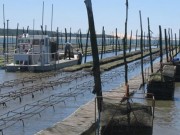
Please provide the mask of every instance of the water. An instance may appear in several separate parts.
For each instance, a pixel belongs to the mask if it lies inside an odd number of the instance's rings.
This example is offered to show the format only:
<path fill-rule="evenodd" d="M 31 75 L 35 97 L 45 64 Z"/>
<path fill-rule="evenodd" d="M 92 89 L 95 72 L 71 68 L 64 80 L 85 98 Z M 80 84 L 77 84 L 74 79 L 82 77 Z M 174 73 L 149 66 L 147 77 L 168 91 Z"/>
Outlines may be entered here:
<path fill-rule="evenodd" d="M 180 112 L 180 83 L 176 83 L 175 93 L 174 96 L 174 100 L 170 101 L 156 101 L 155 113 L 154 124 L 153 131 L 153 135 L 179 135 L 180 131 Z"/>
<path fill-rule="evenodd" d="M 8 128 L 6 129 L 8 130 L 3 130 L 3 133 L 9 135 L 31 135 L 45 128 L 47 128 L 51 126 L 55 123 L 64 119 L 74 112 L 77 108 L 93 99 L 96 96 L 92 94 L 92 93 L 88 91 L 88 92 L 84 93 L 84 95 L 79 95 L 76 99 L 72 98 L 67 100 L 66 104 L 62 103 L 55 105 L 55 112 L 51 107 L 45 110 L 41 113 L 41 117 L 38 116 L 40 115 L 36 115 L 28 119 L 24 119 L 25 127 L 23 127 L 23 125 L 21 121 L 19 121 L 14 125 Z M 92 77 L 88 77 L 88 78 L 79 79 L 76 85 L 76 81 L 74 81 L 69 84 L 63 84 L 61 88 L 61 86 L 54 87 L 54 90 L 50 89 L 44 90 L 44 92 L 38 92 L 34 93 L 35 97 L 34 99 L 31 98 L 31 94 L 29 95 L 24 96 L 21 103 L 20 104 L 18 99 L 17 99 L 7 103 L 7 108 L 4 108 L 0 110 L 0 114 L 4 114 L 4 113 L 9 111 L 20 107 L 26 105 L 24 104 L 29 104 L 38 100 L 60 92 L 67 91 L 69 87 L 74 87 L 78 84 L 80 84 L 85 81 L 88 81 L 89 79 L 93 79 Z M 105 91 L 113 89 L 119 87 L 124 81 L 124 77 L 120 76 L 116 76 L 118 77 L 115 77 L 107 83 L 103 83 L 102 87 L 103 91 Z M 27 76 L 28 74 L 32 74 L 33 73 L 18 73 L 20 72 L 14 73 L 10 73 L 3 71 L 5 70 L 0 70 L 0 78 L 1 82 L 8 80 L 11 80 L 21 78 Z M 140 73 L 140 66 L 139 64 L 135 70 L 130 70 L 129 73 L 129 78 L 131 78 L 136 75 Z M 122 66 L 105 73 L 109 73 L 117 70 L 124 71 L 124 67 Z M 40 83 L 46 80 L 51 80 L 51 78 L 47 79 L 39 80 L 38 83 Z M 13 88 L 8 88 L 8 90 L 11 89 L 16 89 L 22 86 L 17 86 Z M 64 73 L 63 75 L 66 76 L 67 74 Z M 134 62 L 130 64 L 132 66 Z M 146 64 L 146 67 L 150 65 Z M 59 77 L 62 76 L 62 75 L 59 75 Z M 111 55 L 113 54 L 108 54 Z M 3 89 L 2 92 L 3 94 Z"/>
<path fill-rule="evenodd" d="M 74 112 L 77 108 L 93 99 L 95 96 L 91 92 L 87 92 L 83 95 L 79 95 L 76 99 L 72 98 L 67 100 L 65 104 L 61 103 L 54 106 L 55 108 L 55 112 L 52 107 L 48 108 L 41 113 L 41 118 L 38 114 L 28 119 L 24 119 L 24 128 L 21 121 L 19 121 L 14 125 L 10 127 L 3 131 L 4 135 L 31 135 L 36 133 L 43 129 L 47 128 L 51 126 L 55 123 L 64 119 Z M 179 134 L 180 129 L 178 128 L 180 125 L 179 119 L 180 115 L 180 83 L 176 83 L 175 98 L 173 101 L 156 101 L 156 105 L 154 122 L 153 135 L 158 135 L 162 134 L 167 135 L 173 134 L 174 135 Z M 36 92 L 33 100 L 30 95 L 24 96 L 20 104 L 18 99 L 17 99 L 7 104 L 8 108 L 1 108 L 0 115 L 8 111 L 36 101 L 43 98 L 60 92 L 67 91 L 67 89 L 71 87 L 75 87 L 76 85 L 94 78 L 90 77 L 87 78 L 79 79 L 76 84 L 76 81 L 74 81 L 69 84 L 63 84 L 62 86 L 58 86 L 54 87 L 54 90 L 50 89 L 44 90 L 44 92 Z M 11 80 L 21 78 L 34 73 L 10 73 L 3 71 L 5 70 L 0 70 L 0 81 L 2 82 L 7 80 Z M 102 86 L 103 91 L 111 90 L 118 87 L 122 85 L 124 81 L 124 77 L 120 76 L 113 78 L 113 80 L 107 83 L 104 83 Z M 129 79 L 133 78 L 136 75 L 140 74 L 141 71 L 140 64 L 135 66 L 137 67 L 130 70 L 128 75 Z M 124 71 L 124 67 L 122 66 L 107 72 L 108 73 L 118 70 L 120 71 Z M 50 80 L 53 78 L 46 79 L 40 80 L 36 83 L 40 83 L 44 81 Z M 53 79 L 57 79 L 59 77 L 69 75 L 65 73 Z M 108 56 L 114 55 L 114 53 L 105 54 Z M 135 62 L 134 62 L 130 64 L 129 63 L 129 67 L 133 66 Z M 149 62 L 144 66 L 149 68 Z M 7 89 L 15 89 L 19 86 L 12 88 Z M 157 58 L 156 62 L 160 60 Z M 91 60 L 91 58 L 88 59 Z M 33 74 L 36 75 L 38 74 Z"/>

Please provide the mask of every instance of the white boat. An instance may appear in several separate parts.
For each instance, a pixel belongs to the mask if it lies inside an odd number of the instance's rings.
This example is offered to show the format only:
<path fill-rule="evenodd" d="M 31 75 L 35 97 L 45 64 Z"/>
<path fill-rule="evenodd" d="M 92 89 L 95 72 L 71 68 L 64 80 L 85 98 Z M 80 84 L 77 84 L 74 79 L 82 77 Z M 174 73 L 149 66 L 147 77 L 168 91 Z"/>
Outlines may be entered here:
<path fill-rule="evenodd" d="M 6 71 L 10 72 L 14 72 L 19 70 L 22 71 L 28 71 L 39 72 L 50 71 L 55 70 L 74 65 L 79 64 L 81 63 L 82 55 L 76 51 L 76 53 L 70 43 L 66 43 L 65 50 L 59 50 L 57 45 L 54 39 L 49 37 L 48 35 L 32 35 L 24 34 L 18 37 L 18 44 L 16 48 L 13 53 L 6 53 L 5 58 L 6 63 L 5 65 Z"/>

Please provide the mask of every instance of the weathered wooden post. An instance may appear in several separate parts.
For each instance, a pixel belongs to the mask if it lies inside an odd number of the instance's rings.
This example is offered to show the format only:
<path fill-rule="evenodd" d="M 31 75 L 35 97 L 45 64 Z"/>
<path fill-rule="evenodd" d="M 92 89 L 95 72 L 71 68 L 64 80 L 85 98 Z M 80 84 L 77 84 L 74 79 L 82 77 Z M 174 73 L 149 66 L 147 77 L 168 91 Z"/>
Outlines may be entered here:
<path fill-rule="evenodd" d="M 69 41 L 71 44 L 71 27 L 70 30 L 70 34 Z"/>
<path fill-rule="evenodd" d="M 168 40 L 169 48 L 169 52 L 170 62 L 172 59 L 172 53 L 171 50 L 172 52 L 171 44 L 170 31 L 170 29 L 168 29 Z"/>
<path fill-rule="evenodd" d="M 143 41 L 143 50 L 145 51 L 146 50 L 145 46 L 146 44 L 145 39 L 146 41 L 146 35 L 144 31 L 143 39 L 144 43 Z"/>
<path fill-rule="evenodd" d="M 116 43 L 116 47 L 114 48 L 116 48 L 115 53 L 117 57 L 117 48 L 118 40 L 117 31 L 117 27 L 116 29 L 116 41 L 115 39 Z"/>
<path fill-rule="evenodd" d="M 148 33 L 149 45 L 150 59 L 151 69 L 151 73 L 153 73 L 153 67 L 152 54 L 151 41 L 151 33 L 150 26 L 149 17 L 148 20 Z"/>
<path fill-rule="evenodd" d="M 112 49 L 114 53 L 114 32 L 113 34 L 112 41 L 112 45 L 113 49 Z"/>
<path fill-rule="evenodd" d="M 101 39 L 102 37 L 101 44 L 101 59 L 102 59 L 104 47 L 104 35 L 103 37 L 104 31 L 104 27 L 103 25 L 102 32 Z"/>
<path fill-rule="evenodd" d="M 105 54 L 106 52 L 106 38 L 105 29 L 103 33 L 104 46 L 104 50 L 103 50 Z"/>
<path fill-rule="evenodd" d="M 141 11 L 139 11 L 140 18 L 140 22 L 141 34 L 140 43 L 141 57 L 141 70 L 142 80 L 142 84 L 143 86 L 145 82 L 144 81 L 144 72 L 143 59 L 143 33 L 142 22 L 141 15 Z"/>
<path fill-rule="evenodd" d="M 161 26 L 159 24 L 159 38 L 160 52 L 160 68 L 162 71 L 162 66 L 163 58 L 162 45 L 162 37 Z"/>
<path fill-rule="evenodd" d="M 166 61 L 168 62 L 169 61 L 168 52 L 168 48 L 167 35 L 166 29 L 164 29 L 165 37 L 165 44 L 166 56 Z"/>
<path fill-rule="evenodd" d="M 174 55 L 177 55 L 177 43 L 176 32 L 175 35 L 175 48 L 176 54 Z"/>
<path fill-rule="evenodd" d="M 8 57 L 9 53 L 8 55 L 9 51 L 9 40 L 8 39 L 9 39 L 8 35 L 9 35 L 8 31 L 9 33 L 8 23 L 9 25 L 9 20 L 7 20 L 7 46 L 6 45 L 7 49 L 7 52 L 6 50 L 7 54 L 7 63 L 9 60 L 9 55 Z"/>
<path fill-rule="evenodd" d="M 84 63 L 86 63 L 87 51 L 89 38 L 89 28 L 88 30 L 86 38 L 86 42 L 85 53 Z"/>
<path fill-rule="evenodd" d="M 86 0 L 84 1 L 87 9 L 88 20 L 89 24 L 90 36 L 92 52 L 93 60 L 93 72 L 95 85 L 94 88 L 94 93 L 95 91 L 97 98 L 98 96 L 97 101 L 99 114 L 100 114 L 102 107 L 101 109 L 102 95 L 102 91 L 101 82 L 100 71 L 99 58 L 98 53 L 97 40 L 95 31 L 94 20 L 92 8 L 92 5 L 91 0 Z"/>
<path fill-rule="evenodd" d="M 56 52 L 59 48 L 59 28 L 57 26 L 57 32 L 56 39 L 57 37 L 56 42 L 57 45 L 56 46 Z"/>
<path fill-rule="evenodd" d="M 172 52 L 172 58 L 174 58 L 174 47 L 173 36 L 173 32 L 171 28 L 171 40 Z"/>
<path fill-rule="evenodd" d="M 118 44 L 118 51 L 122 50 L 121 49 L 121 44 L 120 40 L 121 42 L 121 37 L 119 37 Z"/>
<path fill-rule="evenodd" d="M 128 77 L 128 66 L 126 58 L 126 54 L 127 42 L 127 29 L 128 15 L 128 0 L 126 0 L 126 13 L 125 28 L 125 33 L 123 41 L 124 41 L 123 44 L 123 50 L 124 58 L 125 72 L 125 79 L 126 93 L 126 97 L 129 97 L 129 92 Z"/>
<path fill-rule="evenodd" d="M 131 32 L 130 39 L 129 52 L 131 52 L 131 48 L 132 40 L 132 29 Z"/>
<path fill-rule="evenodd" d="M 137 45 L 138 43 L 137 42 L 138 30 L 136 30 L 136 41 L 135 52 L 137 49 Z"/>
<path fill-rule="evenodd" d="M 67 31 L 65 27 L 65 43 L 67 43 Z"/>
<path fill-rule="evenodd" d="M 63 35 L 61 30 L 60 38 L 62 47 L 62 51 L 64 47 L 63 46 Z"/>
<path fill-rule="evenodd" d="M 82 41 L 82 37 L 81 28 L 80 31 L 80 47 L 83 55 L 83 46 Z"/>

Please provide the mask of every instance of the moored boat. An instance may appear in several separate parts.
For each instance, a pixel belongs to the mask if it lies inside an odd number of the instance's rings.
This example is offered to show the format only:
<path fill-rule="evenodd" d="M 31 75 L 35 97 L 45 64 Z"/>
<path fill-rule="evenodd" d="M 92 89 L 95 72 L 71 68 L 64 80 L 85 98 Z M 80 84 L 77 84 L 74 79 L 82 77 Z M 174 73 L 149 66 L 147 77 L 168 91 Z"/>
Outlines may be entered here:
<path fill-rule="evenodd" d="M 22 71 L 28 71 L 39 72 L 50 71 L 60 69 L 69 66 L 75 65 L 81 62 L 81 58 L 79 56 L 78 58 L 79 52 L 75 51 L 72 46 L 71 43 L 66 43 L 65 48 L 65 50 L 59 50 L 54 38 L 52 38 L 47 35 L 32 35 L 24 34 L 18 37 L 18 43 L 13 53 L 6 53 L 5 60 L 6 62 L 5 67 L 6 71 L 10 72 L 14 72 L 19 70 Z"/>

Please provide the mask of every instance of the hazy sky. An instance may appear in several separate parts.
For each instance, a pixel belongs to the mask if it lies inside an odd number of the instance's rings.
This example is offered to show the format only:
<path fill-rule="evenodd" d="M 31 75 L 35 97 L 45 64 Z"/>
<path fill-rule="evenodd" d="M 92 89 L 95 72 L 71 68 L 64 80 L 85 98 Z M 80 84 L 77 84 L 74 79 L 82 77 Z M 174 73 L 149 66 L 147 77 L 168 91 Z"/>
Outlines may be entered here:
<path fill-rule="evenodd" d="M 51 27 L 51 11 L 52 3 L 54 8 L 53 21 L 53 30 L 56 30 L 57 27 L 59 27 L 59 31 L 64 31 L 65 27 L 69 32 L 70 26 L 73 32 L 77 32 L 80 27 L 84 34 L 88 28 L 87 13 L 84 1 L 85 0 L 0 0 L 0 27 L 3 28 L 3 3 L 5 7 L 5 20 L 9 19 L 9 28 L 16 28 L 18 22 L 20 28 L 29 26 L 31 30 L 33 27 L 33 18 L 35 21 L 35 29 L 40 29 L 40 25 L 42 24 L 42 5 L 43 1 L 44 1 L 44 25 L 47 25 L 49 31 Z M 147 17 L 151 18 L 150 19 L 151 30 L 154 32 L 154 36 L 158 36 L 159 25 L 161 25 L 163 29 L 168 28 L 172 28 L 173 32 L 179 34 L 178 32 L 180 27 L 180 0 L 129 0 L 129 7 L 128 30 L 128 34 L 132 29 L 134 36 L 136 30 L 140 31 L 139 9 L 141 10 L 143 22 L 143 29 L 147 34 Z M 124 33 L 125 13 L 126 8 L 125 4 L 126 0 L 92 0 L 93 10 L 94 16 L 95 26 L 97 33 L 101 33 L 103 25 L 105 28 L 106 34 L 112 34 L 117 27 L 119 33 Z"/>

